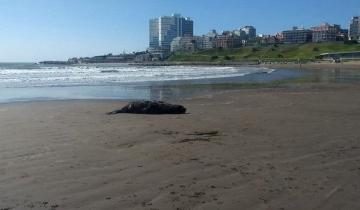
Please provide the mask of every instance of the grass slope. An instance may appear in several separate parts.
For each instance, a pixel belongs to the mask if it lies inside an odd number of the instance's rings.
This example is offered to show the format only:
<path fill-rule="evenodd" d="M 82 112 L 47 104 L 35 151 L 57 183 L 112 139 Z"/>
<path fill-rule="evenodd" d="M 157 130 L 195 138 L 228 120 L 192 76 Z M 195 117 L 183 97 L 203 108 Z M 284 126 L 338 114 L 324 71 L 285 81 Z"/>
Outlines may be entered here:
<path fill-rule="evenodd" d="M 192 53 L 177 53 L 169 58 L 169 61 L 188 62 L 217 62 L 230 61 L 234 62 L 262 60 L 276 61 L 293 60 L 311 60 L 315 58 L 322 53 L 337 52 L 360 51 L 360 44 L 327 43 L 308 43 L 306 44 L 286 44 L 265 46 L 253 47 L 246 47 L 235 49 L 214 49 Z"/>

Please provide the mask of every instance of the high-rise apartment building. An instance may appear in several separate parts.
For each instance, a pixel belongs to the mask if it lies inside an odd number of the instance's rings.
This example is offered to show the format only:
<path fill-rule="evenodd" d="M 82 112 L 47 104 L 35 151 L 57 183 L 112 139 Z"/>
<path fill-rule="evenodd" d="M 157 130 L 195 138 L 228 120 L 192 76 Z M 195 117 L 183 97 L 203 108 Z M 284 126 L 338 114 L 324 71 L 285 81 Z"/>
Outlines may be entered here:
<path fill-rule="evenodd" d="M 155 49 L 159 48 L 159 20 L 157 19 L 151 19 L 149 23 L 149 48 L 151 49 Z"/>
<path fill-rule="evenodd" d="M 350 22 L 349 35 L 349 39 L 352 40 L 356 40 L 360 42 L 360 16 L 355 16 L 357 17 L 353 17 L 351 23 Z"/>
<path fill-rule="evenodd" d="M 185 36 L 193 37 L 193 21 L 189 18 L 184 18 L 179 14 L 175 14 L 171 16 L 163 16 L 155 19 L 151 19 L 149 23 L 149 33 L 150 37 L 149 44 L 150 49 L 170 51 L 171 43 L 176 37 L 187 37 Z"/>

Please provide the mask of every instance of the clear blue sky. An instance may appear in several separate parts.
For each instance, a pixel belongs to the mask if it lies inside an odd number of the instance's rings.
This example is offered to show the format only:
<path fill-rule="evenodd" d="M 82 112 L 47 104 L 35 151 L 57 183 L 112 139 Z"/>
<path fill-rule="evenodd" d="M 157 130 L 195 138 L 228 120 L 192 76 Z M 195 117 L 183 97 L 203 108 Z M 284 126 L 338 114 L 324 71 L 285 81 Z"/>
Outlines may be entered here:
<path fill-rule="evenodd" d="M 148 20 L 151 18 L 174 13 L 178 13 L 190 17 L 194 20 L 195 34 L 203 34 L 211 29 L 224 30 L 237 28 L 246 25 L 254 25 L 261 34 L 271 34 L 295 26 L 303 26 L 307 27 L 325 22 L 340 24 L 347 29 L 351 16 L 360 15 L 360 0 L 271 0 L 258 0 L 254 1 L 248 0 L 189 0 L 0 0 L 0 62 L 33 61 L 63 59 L 75 56 L 89 56 L 108 53 L 119 53 L 124 51 L 128 52 L 145 49 L 148 44 Z"/>

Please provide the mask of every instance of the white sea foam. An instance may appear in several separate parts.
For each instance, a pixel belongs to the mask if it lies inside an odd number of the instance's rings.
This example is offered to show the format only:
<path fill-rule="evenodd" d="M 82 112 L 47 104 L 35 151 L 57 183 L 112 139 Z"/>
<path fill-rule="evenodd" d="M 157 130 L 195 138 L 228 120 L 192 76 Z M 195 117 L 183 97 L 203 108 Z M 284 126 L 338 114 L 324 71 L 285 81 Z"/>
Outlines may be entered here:
<path fill-rule="evenodd" d="M 0 70 L 0 87 L 12 88 L 23 87 L 43 87 L 66 86 L 74 86 L 111 85 L 129 83 L 144 82 L 167 81 L 206 79 L 236 77 L 257 73 L 272 73 L 271 69 L 247 67 L 206 67 L 184 66 L 145 67 L 120 65 L 118 66 L 39 66 L 38 68 L 26 69 L 10 68 L 2 67 Z"/>

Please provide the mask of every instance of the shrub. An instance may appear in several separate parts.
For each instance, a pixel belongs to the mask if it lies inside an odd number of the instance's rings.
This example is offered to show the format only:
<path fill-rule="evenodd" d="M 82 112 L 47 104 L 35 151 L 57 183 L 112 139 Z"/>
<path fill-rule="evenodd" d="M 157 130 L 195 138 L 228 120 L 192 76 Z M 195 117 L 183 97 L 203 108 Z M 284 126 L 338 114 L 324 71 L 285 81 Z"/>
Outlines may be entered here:
<path fill-rule="evenodd" d="M 216 55 L 212 56 L 211 55 L 211 60 L 217 60 L 219 57 Z"/>
<path fill-rule="evenodd" d="M 355 40 L 345 40 L 344 43 L 345 44 L 351 45 L 353 44 L 357 44 L 359 43 Z"/>
<path fill-rule="evenodd" d="M 233 59 L 229 56 L 227 55 L 223 58 L 226 60 L 230 60 Z"/>

